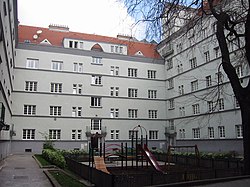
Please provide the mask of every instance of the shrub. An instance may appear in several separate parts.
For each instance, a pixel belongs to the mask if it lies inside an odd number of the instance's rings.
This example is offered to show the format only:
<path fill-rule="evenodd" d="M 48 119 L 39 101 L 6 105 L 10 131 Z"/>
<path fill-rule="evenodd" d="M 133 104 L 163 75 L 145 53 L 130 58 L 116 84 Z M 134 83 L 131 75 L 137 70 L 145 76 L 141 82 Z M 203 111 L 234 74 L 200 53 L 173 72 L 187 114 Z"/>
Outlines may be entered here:
<path fill-rule="evenodd" d="M 42 155 L 45 159 L 51 163 L 56 165 L 57 166 L 61 168 L 65 168 L 66 166 L 66 162 L 63 155 L 60 152 L 60 151 L 49 149 L 43 149 L 42 154 Z"/>

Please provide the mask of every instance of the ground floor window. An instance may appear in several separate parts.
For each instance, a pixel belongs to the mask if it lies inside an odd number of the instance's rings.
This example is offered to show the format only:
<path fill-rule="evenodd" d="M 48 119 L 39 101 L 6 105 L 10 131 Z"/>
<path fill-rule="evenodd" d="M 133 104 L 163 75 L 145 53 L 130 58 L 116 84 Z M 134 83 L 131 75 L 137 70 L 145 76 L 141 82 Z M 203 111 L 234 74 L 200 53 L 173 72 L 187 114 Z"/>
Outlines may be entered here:
<path fill-rule="evenodd" d="M 61 139 L 61 130 L 59 129 L 49 129 L 49 138 L 52 140 L 56 140 Z"/>
<path fill-rule="evenodd" d="M 35 129 L 23 129 L 23 139 L 28 140 L 34 140 L 35 138 Z"/>
<path fill-rule="evenodd" d="M 154 130 L 150 130 L 149 133 L 149 138 L 150 140 L 154 140 L 158 139 L 158 131 Z"/>

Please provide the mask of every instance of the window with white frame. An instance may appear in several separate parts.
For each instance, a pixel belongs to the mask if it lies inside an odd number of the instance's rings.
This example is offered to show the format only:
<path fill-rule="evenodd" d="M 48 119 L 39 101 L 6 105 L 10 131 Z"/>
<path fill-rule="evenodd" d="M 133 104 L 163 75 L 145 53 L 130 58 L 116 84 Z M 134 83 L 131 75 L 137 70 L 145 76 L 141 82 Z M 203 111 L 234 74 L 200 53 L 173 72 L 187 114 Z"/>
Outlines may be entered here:
<path fill-rule="evenodd" d="M 181 117 L 184 117 L 185 115 L 185 107 L 183 106 L 181 107 L 179 107 L 179 113 Z"/>
<path fill-rule="evenodd" d="M 209 62 L 210 60 L 210 55 L 209 51 L 205 51 L 207 52 L 204 52 L 205 62 Z"/>
<path fill-rule="evenodd" d="M 169 124 L 170 130 L 175 130 L 174 120 L 172 118 L 170 121 L 169 119 Z"/>
<path fill-rule="evenodd" d="M 119 138 L 119 130 L 111 130 L 110 133 L 111 131 L 110 136 L 113 141 L 114 139 L 118 140 Z"/>
<path fill-rule="evenodd" d="M 74 129 L 71 131 L 71 139 L 74 140 L 81 140 L 82 138 L 82 130 L 78 130 Z"/>
<path fill-rule="evenodd" d="M 5 107 L 3 103 L 0 103 L 0 120 L 1 122 L 5 122 Z"/>
<path fill-rule="evenodd" d="M 235 67 L 236 73 L 237 74 L 239 78 L 243 77 L 243 70 L 242 65 L 239 65 Z"/>
<path fill-rule="evenodd" d="M 218 133 L 219 137 L 220 138 L 225 138 L 225 127 L 223 126 L 218 126 L 218 131 L 219 135 Z"/>
<path fill-rule="evenodd" d="M 174 82 L 173 78 L 172 78 L 168 80 L 168 89 L 173 89 L 174 87 Z"/>
<path fill-rule="evenodd" d="M 243 130 L 242 125 L 235 125 L 236 137 L 237 138 L 243 138 Z"/>
<path fill-rule="evenodd" d="M 82 84 L 73 84 L 73 94 L 82 94 Z"/>
<path fill-rule="evenodd" d="M 179 88 L 179 95 L 183 95 L 184 93 L 184 85 L 181 85 L 177 88 Z"/>
<path fill-rule="evenodd" d="M 137 77 L 137 69 L 133 68 L 128 68 L 128 76 L 131 77 Z"/>
<path fill-rule="evenodd" d="M 179 138 L 181 139 L 185 139 L 185 129 L 179 129 Z"/>
<path fill-rule="evenodd" d="M 171 58 L 166 60 L 167 64 L 166 62 L 167 68 L 167 70 L 169 70 L 173 68 L 173 59 Z"/>
<path fill-rule="evenodd" d="M 91 107 L 101 107 L 101 97 L 91 97 Z"/>
<path fill-rule="evenodd" d="M 96 75 L 92 75 L 92 79 L 91 84 L 94 85 L 102 85 L 102 76 Z"/>
<path fill-rule="evenodd" d="M 167 109 L 171 110 L 175 108 L 175 104 L 174 99 L 170 99 L 168 103 L 169 103 L 169 108 Z"/>
<path fill-rule="evenodd" d="M 102 58 L 100 57 L 92 57 L 92 64 L 102 64 Z"/>
<path fill-rule="evenodd" d="M 117 139 L 117 141 L 120 137 L 119 138 L 119 133 L 120 131 L 119 130 L 115 130 L 115 139 Z"/>
<path fill-rule="evenodd" d="M 158 138 L 158 131 L 156 130 L 149 130 L 149 139 L 152 140 L 157 140 Z"/>
<path fill-rule="evenodd" d="M 111 108 L 110 111 L 110 117 L 113 118 L 118 118 L 119 116 L 119 109 L 117 108 Z"/>
<path fill-rule="evenodd" d="M 81 48 L 82 50 L 83 46 L 83 42 L 76 41 L 70 40 L 69 43 L 69 48 Z"/>
<path fill-rule="evenodd" d="M 50 106 L 50 115 L 53 116 L 61 116 L 62 107 L 60 106 Z"/>
<path fill-rule="evenodd" d="M 74 64 L 73 62 L 73 72 L 77 72 L 82 73 L 83 71 L 83 63 L 79 63 L 75 62 Z"/>
<path fill-rule="evenodd" d="M 36 105 L 24 105 L 24 115 L 36 115 Z"/>
<path fill-rule="evenodd" d="M 34 140 L 35 138 L 35 129 L 23 129 L 23 136 L 22 136 L 24 140 Z"/>
<path fill-rule="evenodd" d="M 111 66 L 110 73 L 110 74 L 114 76 L 118 76 L 119 74 L 119 67 L 115 66 Z"/>
<path fill-rule="evenodd" d="M 82 115 L 82 107 L 72 107 L 72 117 L 81 117 Z"/>
<path fill-rule="evenodd" d="M 148 90 L 148 98 L 154 99 L 157 98 L 157 90 Z"/>
<path fill-rule="evenodd" d="M 38 69 L 39 61 L 38 59 L 34 59 L 28 58 L 26 61 L 26 68 Z"/>
<path fill-rule="evenodd" d="M 183 66 L 184 65 L 180 64 L 178 65 L 177 66 L 177 73 L 179 74 L 183 72 Z"/>
<path fill-rule="evenodd" d="M 215 58 L 218 58 L 221 54 L 220 55 L 220 51 L 219 47 L 215 47 L 214 50 L 214 54 Z"/>
<path fill-rule="evenodd" d="M 200 108 L 199 104 L 195 104 L 193 105 L 192 106 L 193 114 L 199 114 L 200 112 Z"/>
<path fill-rule="evenodd" d="M 207 101 L 208 112 L 213 112 L 214 108 L 214 102 L 212 101 Z"/>
<path fill-rule="evenodd" d="M 200 128 L 194 128 L 192 129 L 193 139 L 200 139 Z"/>
<path fill-rule="evenodd" d="M 225 99 L 221 98 L 219 99 L 218 100 L 218 104 L 219 110 L 224 110 L 224 100 Z"/>
<path fill-rule="evenodd" d="M 212 86 L 212 82 L 211 75 L 207 76 L 206 77 L 206 87 L 208 87 Z"/>
<path fill-rule="evenodd" d="M 118 97 L 119 95 L 119 87 L 110 87 L 110 96 L 113 96 Z"/>
<path fill-rule="evenodd" d="M 111 53 L 115 53 L 122 54 L 123 52 L 123 47 L 121 46 L 115 45 L 111 45 Z"/>
<path fill-rule="evenodd" d="M 128 88 L 128 97 L 137 97 L 138 89 Z"/>
<path fill-rule="evenodd" d="M 102 124 L 102 120 L 100 119 L 91 119 L 91 130 L 101 130 Z"/>
<path fill-rule="evenodd" d="M 156 77 L 156 71 L 154 70 L 148 70 L 148 78 L 151 79 L 155 79 Z"/>
<path fill-rule="evenodd" d="M 129 139 L 132 139 L 132 135 L 134 140 L 135 139 L 137 135 L 138 138 L 138 130 L 129 130 Z"/>
<path fill-rule="evenodd" d="M 71 133 L 71 138 L 72 140 L 76 140 L 76 130 L 72 130 Z"/>
<path fill-rule="evenodd" d="M 52 140 L 60 140 L 61 138 L 61 130 L 59 129 L 49 129 L 49 139 Z"/>
<path fill-rule="evenodd" d="M 150 119 L 154 119 L 158 118 L 157 114 L 157 110 L 148 110 L 148 115 Z"/>
<path fill-rule="evenodd" d="M 208 137 L 209 139 L 213 139 L 214 137 L 214 127 L 208 127 Z"/>
<path fill-rule="evenodd" d="M 181 52 L 183 48 L 182 43 L 179 43 L 176 45 L 177 53 Z"/>
<path fill-rule="evenodd" d="M 216 73 L 216 81 L 218 84 L 223 83 L 223 74 L 221 72 L 217 72 L 219 73 Z"/>
<path fill-rule="evenodd" d="M 53 70 L 57 71 L 61 71 L 62 70 L 63 62 L 61 61 L 52 61 L 51 68 Z"/>
<path fill-rule="evenodd" d="M 51 83 L 51 92 L 56 93 L 62 93 L 62 83 Z"/>
<path fill-rule="evenodd" d="M 197 91 L 198 89 L 198 80 L 194 80 L 196 81 L 192 81 L 191 84 L 191 92 Z"/>
<path fill-rule="evenodd" d="M 240 106 L 238 100 L 237 101 L 236 96 L 234 96 L 234 104 L 235 108 L 239 108 Z"/>
<path fill-rule="evenodd" d="M 37 82 L 35 81 L 25 81 L 25 91 L 37 91 Z"/>
<path fill-rule="evenodd" d="M 138 109 L 128 109 L 128 117 L 131 118 L 137 118 L 138 116 Z"/>
<path fill-rule="evenodd" d="M 192 69 L 196 67 L 197 67 L 197 60 L 195 56 L 194 58 L 193 58 L 189 60 L 191 69 Z"/>

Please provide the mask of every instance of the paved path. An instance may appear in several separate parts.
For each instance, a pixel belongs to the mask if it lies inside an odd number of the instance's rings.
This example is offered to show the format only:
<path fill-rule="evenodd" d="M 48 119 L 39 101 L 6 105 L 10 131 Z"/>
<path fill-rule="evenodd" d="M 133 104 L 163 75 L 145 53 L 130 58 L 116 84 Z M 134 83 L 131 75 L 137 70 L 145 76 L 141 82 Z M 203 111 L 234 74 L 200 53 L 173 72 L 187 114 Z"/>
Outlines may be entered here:
<path fill-rule="evenodd" d="M 10 156 L 2 162 L 4 162 L 0 171 L 0 187 L 52 187 L 51 183 L 50 182 L 43 172 L 43 170 L 39 168 L 39 167 L 35 160 L 33 159 L 31 154 L 22 154 L 18 155 L 14 155 Z"/>

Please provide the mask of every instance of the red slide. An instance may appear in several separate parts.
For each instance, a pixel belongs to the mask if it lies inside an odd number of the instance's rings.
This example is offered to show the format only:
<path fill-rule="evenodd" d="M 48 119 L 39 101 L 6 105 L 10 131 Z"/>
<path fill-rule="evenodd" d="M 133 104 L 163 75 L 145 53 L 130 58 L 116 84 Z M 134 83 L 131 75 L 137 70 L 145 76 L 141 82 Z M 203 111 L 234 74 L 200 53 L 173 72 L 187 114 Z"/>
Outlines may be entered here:
<path fill-rule="evenodd" d="M 142 152 L 144 156 L 145 156 L 147 160 L 151 165 L 153 168 L 154 166 L 154 169 L 162 173 L 164 173 L 164 172 L 161 168 L 153 154 L 151 153 L 146 144 L 143 145 L 145 146 L 140 148 L 142 148 Z"/>

